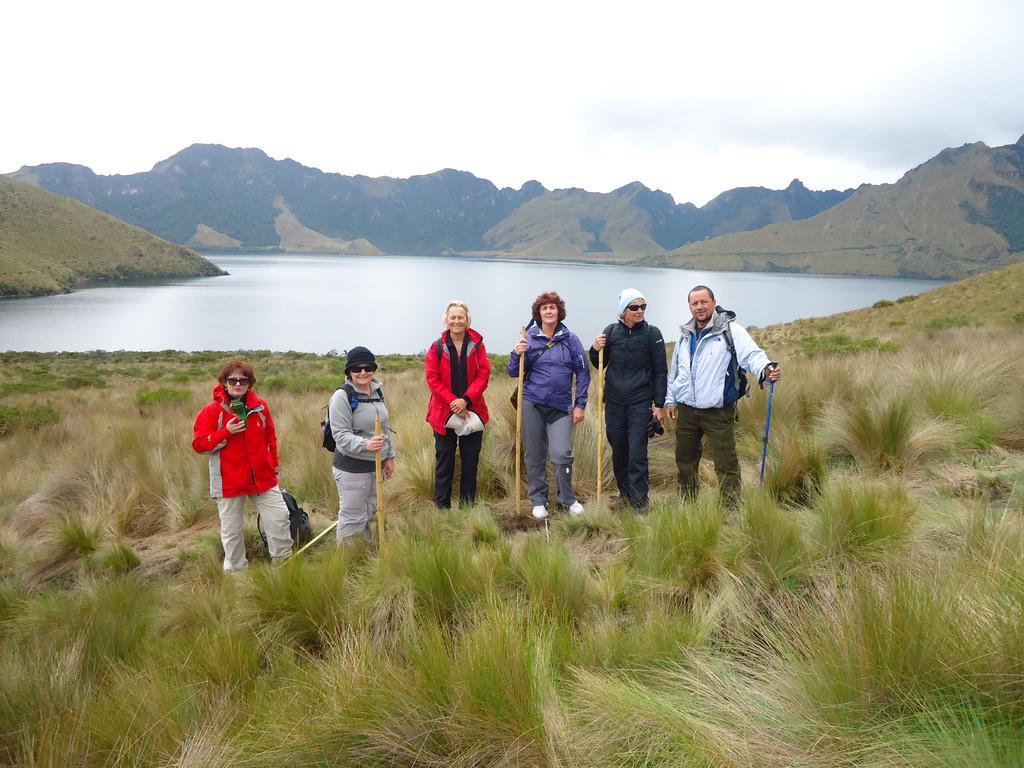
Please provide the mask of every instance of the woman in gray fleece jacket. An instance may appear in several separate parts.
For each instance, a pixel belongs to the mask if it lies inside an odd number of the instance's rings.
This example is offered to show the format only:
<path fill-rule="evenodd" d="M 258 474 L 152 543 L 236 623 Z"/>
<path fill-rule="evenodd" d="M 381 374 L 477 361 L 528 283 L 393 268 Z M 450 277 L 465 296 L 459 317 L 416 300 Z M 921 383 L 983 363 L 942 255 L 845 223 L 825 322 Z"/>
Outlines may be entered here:
<path fill-rule="evenodd" d="M 356 347 L 348 352 L 345 371 L 347 384 L 335 392 L 329 403 L 329 419 L 336 446 L 332 464 L 332 473 L 339 492 L 339 516 L 335 539 L 340 543 L 352 544 L 361 537 L 371 544 L 376 542 L 375 518 L 377 510 L 375 471 L 375 454 L 382 451 L 382 469 L 385 480 L 393 474 L 395 454 L 390 434 L 388 413 L 384 402 L 380 383 L 374 376 L 377 366 L 374 354 L 364 347 Z M 375 419 L 381 418 L 382 435 L 374 436 Z"/>

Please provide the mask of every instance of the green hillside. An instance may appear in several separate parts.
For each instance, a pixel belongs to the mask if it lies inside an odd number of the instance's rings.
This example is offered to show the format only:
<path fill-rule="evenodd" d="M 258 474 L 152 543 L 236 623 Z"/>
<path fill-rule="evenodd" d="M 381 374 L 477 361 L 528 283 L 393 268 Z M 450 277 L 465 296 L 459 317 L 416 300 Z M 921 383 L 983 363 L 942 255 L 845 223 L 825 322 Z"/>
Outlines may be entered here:
<path fill-rule="evenodd" d="M 605 194 L 593 193 L 580 189 L 555 190 L 523 204 L 499 224 L 484 234 L 484 239 L 495 251 L 521 255 L 539 255 L 558 258 L 592 254 L 599 258 L 604 254 L 614 253 L 618 257 L 649 253 L 660 250 L 660 246 L 652 239 L 645 211 L 631 204 L 633 198 L 616 192 Z"/>
<path fill-rule="evenodd" d="M 907 296 L 895 301 L 881 300 L 871 307 L 818 318 L 803 319 L 781 325 L 769 326 L 756 331 L 758 339 L 772 349 L 784 348 L 816 354 L 827 352 L 847 353 L 905 343 L 910 338 L 918 338 L 949 329 L 1011 329 L 1015 335 L 1024 328 L 1024 262 L 951 283 L 918 295 Z"/>
<path fill-rule="evenodd" d="M 65 292 L 87 281 L 210 275 L 222 274 L 221 270 L 189 249 L 160 239 L 143 230 L 75 201 L 26 184 L 0 177 L 0 296 L 15 297 Z"/>
<path fill-rule="evenodd" d="M 958 279 L 1024 259 L 1024 137 L 1014 145 L 990 148 L 980 142 L 945 151 L 906 174 L 894 184 L 861 187 L 852 196 L 836 206 L 804 221 L 774 224 L 756 231 L 727 235 L 692 244 L 647 261 L 651 264 L 687 268 L 861 274 Z"/>

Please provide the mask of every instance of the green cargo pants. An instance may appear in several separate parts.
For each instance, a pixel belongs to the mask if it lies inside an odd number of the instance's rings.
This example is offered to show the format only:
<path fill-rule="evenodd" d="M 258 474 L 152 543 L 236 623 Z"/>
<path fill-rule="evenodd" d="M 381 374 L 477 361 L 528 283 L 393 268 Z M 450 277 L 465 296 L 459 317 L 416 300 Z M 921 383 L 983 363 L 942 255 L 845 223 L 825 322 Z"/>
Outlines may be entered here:
<path fill-rule="evenodd" d="M 735 441 L 736 404 L 729 404 L 720 408 L 698 409 L 679 404 L 676 425 L 676 462 L 678 470 L 680 492 L 684 495 L 695 495 L 698 487 L 698 469 L 702 456 L 702 438 L 706 435 L 710 445 L 715 470 L 723 497 L 730 506 L 738 503 L 740 494 L 741 482 L 740 470 Z"/>

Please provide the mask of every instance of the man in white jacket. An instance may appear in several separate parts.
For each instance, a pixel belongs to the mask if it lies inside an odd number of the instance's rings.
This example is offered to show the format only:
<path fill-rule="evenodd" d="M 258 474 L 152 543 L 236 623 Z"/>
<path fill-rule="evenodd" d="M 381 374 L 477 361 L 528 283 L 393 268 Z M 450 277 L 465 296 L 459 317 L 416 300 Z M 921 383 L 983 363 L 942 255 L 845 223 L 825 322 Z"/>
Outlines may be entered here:
<path fill-rule="evenodd" d="M 670 420 L 677 421 L 676 454 L 680 491 L 686 496 L 697 492 L 698 468 L 702 455 L 702 438 L 707 435 L 722 495 L 730 505 L 738 503 L 741 484 L 740 471 L 735 442 L 735 427 L 737 402 L 740 396 L 739 367 L 757 378 L 759 383 L 779 381 L 781 372 L 778 364 L 771 361 L 743 327 L 734 322 L 735 314 L 717 306 L 712 289 L 699 284 L 688 293 L 688 303 L 692 318 L 681 327 L 681 334 L 675 348 L 670 368 L 665 403 Z"/>

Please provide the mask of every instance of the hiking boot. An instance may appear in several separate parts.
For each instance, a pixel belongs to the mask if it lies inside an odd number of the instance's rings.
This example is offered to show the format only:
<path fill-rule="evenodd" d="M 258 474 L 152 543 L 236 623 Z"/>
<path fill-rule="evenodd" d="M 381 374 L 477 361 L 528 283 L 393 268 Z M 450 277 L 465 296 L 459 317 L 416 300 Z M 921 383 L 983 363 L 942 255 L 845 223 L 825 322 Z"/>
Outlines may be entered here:
<path fill-rule="evenodd" d="M 573 504 L 568 507 L 569 514 L 572 516 L 578 516 L 583 514 L 584 510 L 584 507 L 578 500 L 573 502 Z"/>
<path fill-rule="evenodd" d="M 548 511 L 545 505 L 535 505 L 532 510 L 532 515 L 534 519 L 540 520 L 544 519 L 548 517 Z"/>

